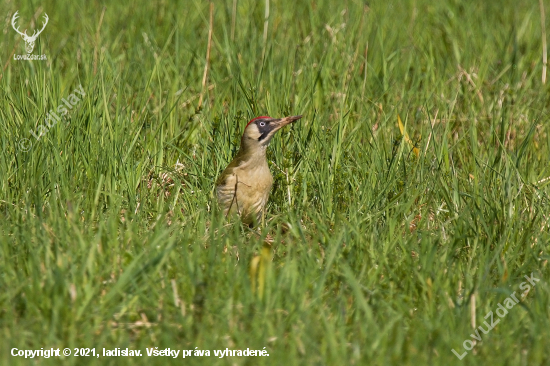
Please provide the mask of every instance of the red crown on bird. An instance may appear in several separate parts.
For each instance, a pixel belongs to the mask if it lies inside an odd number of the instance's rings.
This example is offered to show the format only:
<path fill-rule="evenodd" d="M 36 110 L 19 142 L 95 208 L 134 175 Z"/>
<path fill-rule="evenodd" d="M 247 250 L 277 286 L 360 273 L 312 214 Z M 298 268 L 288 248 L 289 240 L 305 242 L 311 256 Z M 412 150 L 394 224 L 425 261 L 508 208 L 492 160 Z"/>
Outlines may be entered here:
<path fill-rule="evenodd" d="M 245 130 L 248 126 L 249 125 L 255 121 L 259 119 L 269 119 L 272 117 L 266 116 L 260 116 L 255 118 L 254 118 L 248 122 L 248 123 L 245 128 Z"/>

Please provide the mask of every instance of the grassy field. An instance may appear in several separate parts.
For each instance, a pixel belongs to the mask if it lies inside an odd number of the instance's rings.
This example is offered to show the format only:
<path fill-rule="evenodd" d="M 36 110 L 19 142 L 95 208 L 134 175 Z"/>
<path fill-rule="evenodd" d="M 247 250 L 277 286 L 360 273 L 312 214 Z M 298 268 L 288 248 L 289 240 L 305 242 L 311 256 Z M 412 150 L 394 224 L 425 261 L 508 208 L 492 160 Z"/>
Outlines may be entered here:
<path fill-rule="evenodd" d="M 550 81 L 543 83 L 541 9 L 539 1 L 380 0 L 362 1 L 216 0 L 211 19 L 208 1 L 97 2 L 97 1 L 0 2 L 3 30 L 0 40 L 0 362 L 4 365 L 176 365 L 550 365 L 550 273 L 548 264 L 550 240 Z M 237 151 L 246 121 L 258 115 L 280 116 L 303 114 L 305 118 L 275 135 L 267 156 L 275 179 L 265 226 L 255 231 L 227 221 L 216 212 L 212 184 Z M 20 29 L 40 29 L 45 12 L 50 21 L 37 39 L 33 54 L 47 56 L 47 60 L 31 62 L 13 59 L 25 52 L 25 44 L 9 23 L 17 10 Z M 101 357 L 61 357 L 29 359 L 11 356 L 12 349 L 93 348 Z M 213 350 L 265 349 L 269 357 L 216 357 Z M 141 349 L 142 357 L 103 357 L 103 349 Z M 146 348 L 180 350 L 179 359 L 147 356 Z M 67 110 L 58 123 L 46 126 L 47 114 L 61 106 Z M 501 319 L 496 312 L 511 294 L 519 300 Z M 523 298 L 520 287 L 531 275 L 540 280 Z M 208 350 L 211 356 L 182 356 L 181 350 Z M 490 311 L 499 323 L 486 334 L 476 327 L 488 329 Z M 546 24 L 550 23 L 550 4 L 546 3 Z"/>

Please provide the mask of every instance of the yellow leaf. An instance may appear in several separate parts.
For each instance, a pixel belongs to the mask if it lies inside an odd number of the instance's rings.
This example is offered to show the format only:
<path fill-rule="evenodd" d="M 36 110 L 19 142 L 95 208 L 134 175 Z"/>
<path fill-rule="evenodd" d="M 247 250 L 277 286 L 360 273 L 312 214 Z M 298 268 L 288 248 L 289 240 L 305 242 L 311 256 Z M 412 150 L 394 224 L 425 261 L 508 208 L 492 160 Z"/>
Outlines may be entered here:
<path fill-rule="evenodd" d="M 401 120 L 400 116 L 398 114 L 398 126 L 402 135 L 407 143 L 409 143 L 412 148 L 414 154 L 418 157 L 419 155 L 419 150 L 412 141 L 409 137 L 409 136 L 405 129 Z"/>
<path fill-rule="evenodd" d="M 253 293 L 255 293 L 256 289 L 256 276 L 258 268 L 258 265 L 260 261 L 261 257 L 260 256 L 256 256 L 252 258 L 250 265 L 249 274 L 251 282 L 252 292 Z"/>
<path fill-rule="evenodd" d="M 271 248 L 268 246 L 264 246 L 261 251 L 260 255 L 256 256 L 251 260 L 249 272 L 250 278 L 251 280 L 252 292 L 256 294 L 256 289 L 258 292 L 258 297 L 262 300 L 265 290 L 265 286 L 267 274 L 269 269 L 271 265 L 272 257 Z"/>

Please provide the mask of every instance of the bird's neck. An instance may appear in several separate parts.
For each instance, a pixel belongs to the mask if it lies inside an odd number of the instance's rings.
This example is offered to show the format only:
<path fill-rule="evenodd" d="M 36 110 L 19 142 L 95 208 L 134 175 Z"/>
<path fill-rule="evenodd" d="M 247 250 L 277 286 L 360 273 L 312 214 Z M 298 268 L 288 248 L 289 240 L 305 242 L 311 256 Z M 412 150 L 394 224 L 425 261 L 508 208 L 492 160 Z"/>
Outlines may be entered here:
<path fill-rule="evenodd" d="M 243 163 L 254 165 L 263 165 L 263 164 L 267 165 L 266 150 L 266 146 L 261 145 L 255 146 L 247 146 L 246 144 L 242 144 L 237 154 L 237 158 Z"/>

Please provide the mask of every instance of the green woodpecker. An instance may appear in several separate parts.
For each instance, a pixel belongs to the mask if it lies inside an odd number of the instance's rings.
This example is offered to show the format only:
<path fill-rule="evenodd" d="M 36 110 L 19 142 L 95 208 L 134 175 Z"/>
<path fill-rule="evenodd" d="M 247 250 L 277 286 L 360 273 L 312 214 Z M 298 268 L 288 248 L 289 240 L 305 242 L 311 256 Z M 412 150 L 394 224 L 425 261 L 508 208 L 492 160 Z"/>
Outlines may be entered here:
<path fill-rule="evenodd" d="M 269 196 L 273 181 L 268 165 L 266 155 L 266 150 L 271 139 L 277 131 L 286 125 L 299 119 L 303 116 L 291 116 L 277 119 L 266 116 L 262 116 L 253 119 L 246 125 L 241 141 L 240 149 L 233 160 L 220 175 L 216 183 L 216 192 L 219 205 L 223 210 L 226 216 L 233 212 L 239 214 L 243 223 L 252 225 L 261 221 Z"/>

